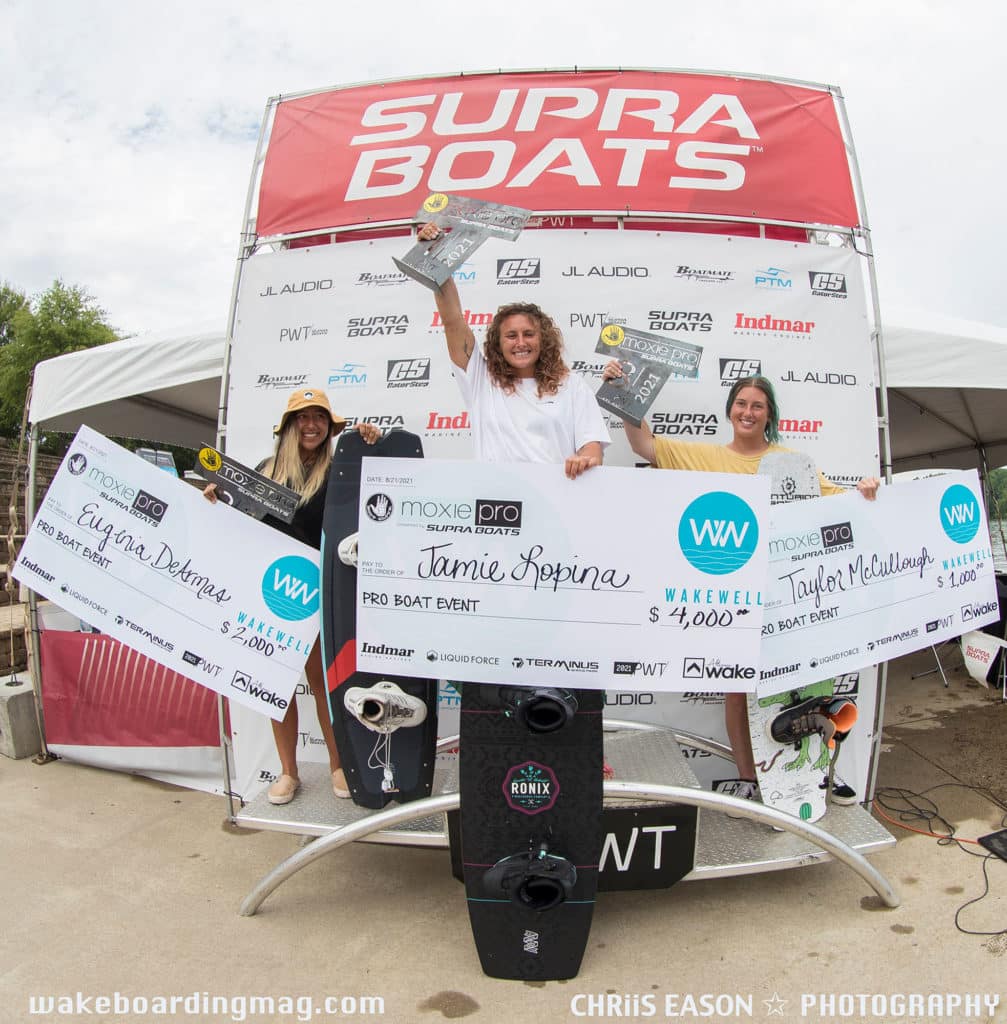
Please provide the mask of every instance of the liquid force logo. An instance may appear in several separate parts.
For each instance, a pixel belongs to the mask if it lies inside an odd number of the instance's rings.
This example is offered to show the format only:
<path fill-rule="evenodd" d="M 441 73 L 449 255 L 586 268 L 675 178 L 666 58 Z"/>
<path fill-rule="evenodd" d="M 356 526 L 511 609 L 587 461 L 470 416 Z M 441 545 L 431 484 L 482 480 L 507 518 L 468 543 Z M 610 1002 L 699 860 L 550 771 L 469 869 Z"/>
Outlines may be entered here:
<path fill-rule="evenodd" d="M 736 495 L 725 492 L 710 492 L 694 500 L 683 513 L 678 530 L 678 541 L 683 554 L 692 566 L 705 574 L 724 575 L 740 570 L 752 558 L 759 539 L 759 529 L 754 513 L 749 505 Z"/>
<path fill-rule="evenodd" d="M 955 484 L 946 490 L 940 499 L 939 514 L 942 527 L 945 533 L 953 542 L 965 545 L 977 535 L 982 517 L 977 498 L 970 489 L 960 484 Z"/>
<path fill-rule="evenodd" d="M 319 605 L 319 570 L 317 565 L 302 556 L 283 556 L 268 567 L 261 581 L 262 596 L 268 608 L 277 616 L 288 621 L 300 621 L 318 613 Z"/>
<path fill-rule="evenodd" d="M 561 790 L 553 769 L 534 761 L 527 761 L 513 767 L 506 774 L 502 788 L 505 800 L 512 809 L 528 815 L 534 815 L 550 809 L 554 806 Z"/>

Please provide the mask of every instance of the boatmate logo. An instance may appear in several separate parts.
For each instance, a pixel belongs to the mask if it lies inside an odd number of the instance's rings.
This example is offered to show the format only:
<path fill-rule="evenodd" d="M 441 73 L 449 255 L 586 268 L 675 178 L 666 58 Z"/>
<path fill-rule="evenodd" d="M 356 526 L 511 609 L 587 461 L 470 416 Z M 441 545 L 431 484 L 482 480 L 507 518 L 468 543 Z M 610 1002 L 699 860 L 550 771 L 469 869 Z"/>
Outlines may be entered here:
<path fill-rule="evenodd" d="M 70 473 L 76 476 L 80 475 L 87 469 L 87 461 L 85 456 L 78 452 L 70 456 L 67 462 L 67 467 Z"/>
<path fill-rule="evenodd" d="M 727 387 L 731 387 L 739 380 L 749 377 L 761 375 L 761 360 L 753 359 L 720 358 L 720 365 L 721 385 Z"/>
<path fill-rule="evenodd" d="M 262 596 L 269 610 L 282 619 L 289 621 L 298 621 L 317 614 L 319 607 L 319 570 L 316 564 L 301 556 L 287 555 L 273 562 L 267 569 L 262 578 L 261 585 Z"/>
<path fill-rule="evenodd" d="M 759 529 L 754 513 L 748 504 L 736 495 L 726 492 L 710 492 L 697 498 L 686 508 L 679 523 L 678 540 L 682 553 L 693 567 L 704 573 L 712 575 L 725 575 L 741 569 L 751 558 L 755 551 L 759 537 Z"/>
<path fill-rule="evenodd" d="M 967 544 L 973 539 L 978 531 L 981 519 L 981 512 L 977 498 L 969 488 L 961 484 L 955 484 L 948 488 L 940 499 L 939 513 L 942 529 L 951 540 L 959 544 Z"/>
<path fill-rule="evenodd" d="M 376 522 L 385 522 L 390 518 L 394 510 L 394 505 L 391 499 L 387 495 L 380 493 L 370 495 L 365 504 L 365 510 L 369 518 Z"/>
<path fill-rule="evenodd" d="M 366 272 L 361 272 L 356 282 L 356 286 L 384 286 L 404 284 L 408 279 L 405 274 L 397 272 L 378 273 Z"/>
<path fill-rule="evenodd" d="M 256 381 L 255 388 L 270 390 L 293 390 L 303 388 L 307 382 L 308 377 L 307 373 L 276 375 L 265 373 L 260 373 Z"/>
<path fill-rule="evenodd" d="M 808 271 L 811 292 L 814 296 L 841 299 L 845 300 L 848 296 L 845 274 L 834 272 L 826 272 Z"/>
<path fill-rule="evenodd" d="M 506 802 L 512 809 L 528 815 L 534 815 L 551 809 L 555 804 L 560 791 L 559 783 L 552 769 L 535 761 L 526 761 L 509 769 L 505 777 L 502 788 Z"/>
<path fill-rule="evenodd" d="M 726 283 L 734 279 L 734 272 L 720 269 L 699 269 L 686 265 L 679 265 L 675 277 L 703 283 Z"/>

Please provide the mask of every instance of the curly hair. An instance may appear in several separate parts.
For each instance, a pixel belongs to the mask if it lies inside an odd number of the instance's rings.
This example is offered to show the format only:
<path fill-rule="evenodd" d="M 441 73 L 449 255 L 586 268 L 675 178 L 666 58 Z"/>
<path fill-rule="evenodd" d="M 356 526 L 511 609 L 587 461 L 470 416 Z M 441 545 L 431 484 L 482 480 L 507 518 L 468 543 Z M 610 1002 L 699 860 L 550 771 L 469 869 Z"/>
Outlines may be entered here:
<path fill-rule="evenodd" d="M 538 396 L 557 393 L 560 383 L 570 374 L 562 355 L 563 342 L 561 333 L 554 320 L 534 303 L 511 303 L 499 307 L 487 330 L 484 352 L 488 370 L 493 381 L 508 394 L 513 393 L 518 376 L 514 369 L 504 358 L 501 346 L 501 326 L 508 317 L 519 314 L 529 317 L 538 327 L 540 334 L 540 353 L 534 368 Z"/>
<path fill-rule="evenodd" d="M 731 409 L 738 394 L 744 387 L 754 387 L 762 391 L 766 398 L 768 409 L 767 423 L 764 434 L 766 441 L 771 444 L 779 443 L 779 408 L 772 383 L 765 376 L 757 375 L 743 378 L 735 382 L 731 388 L 726 403 L 726 417 L 730 419 Z"/>

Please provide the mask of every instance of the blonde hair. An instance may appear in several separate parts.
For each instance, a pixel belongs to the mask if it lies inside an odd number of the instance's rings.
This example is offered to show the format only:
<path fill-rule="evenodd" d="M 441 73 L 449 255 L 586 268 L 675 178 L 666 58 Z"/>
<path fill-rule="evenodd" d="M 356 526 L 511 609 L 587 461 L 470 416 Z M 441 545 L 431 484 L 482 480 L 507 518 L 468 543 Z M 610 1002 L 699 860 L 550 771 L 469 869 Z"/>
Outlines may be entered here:
<path fill-rule="evenodd" d="M 330 420 L 325 441 L 317 448 L 315 460 L 306 467 L 301 461 L 295 415 L 290 415 L 286 420 L 277 441 L 275 453 L 263 466 L 262 472 L 273 481 L 295 490 L 300 495 L 299 508 L 313 498 L 325 483 L 332 457 L 331 449 L 332 425 Z"/>

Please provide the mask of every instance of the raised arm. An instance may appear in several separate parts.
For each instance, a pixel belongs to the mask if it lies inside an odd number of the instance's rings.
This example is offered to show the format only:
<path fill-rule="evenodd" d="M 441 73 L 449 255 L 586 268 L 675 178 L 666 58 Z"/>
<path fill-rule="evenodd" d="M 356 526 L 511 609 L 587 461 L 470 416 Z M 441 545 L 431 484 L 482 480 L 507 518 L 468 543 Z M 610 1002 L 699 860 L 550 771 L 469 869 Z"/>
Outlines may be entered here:
<path fill-rule="evenodd" d="M 653 435 L 644 419 L 639 427 L 624 419 L 625 434 L 630 445 L 635 454 L 652 464 L 656 464 L 656 455 Z M 605 367 L 603 373 L 603 380 L 618 380 L 624 376 L 621 364 L 618 360 L 612 359 Z"/>
<path fill-rule="evenodd" d="M 461 369 L 466 369 L 475 345 L 475 337 L 464 317 L 459 294 L 453 278 L 449 277 L 434 295 L 436 304 L 445 333 L 449 356 L 452 362 Z M 438 237 L 440 230 L 435 224 L 430 223 L 423 225 L 418 234 L 418 240 L 423 241 L 431 241 Z"/>

